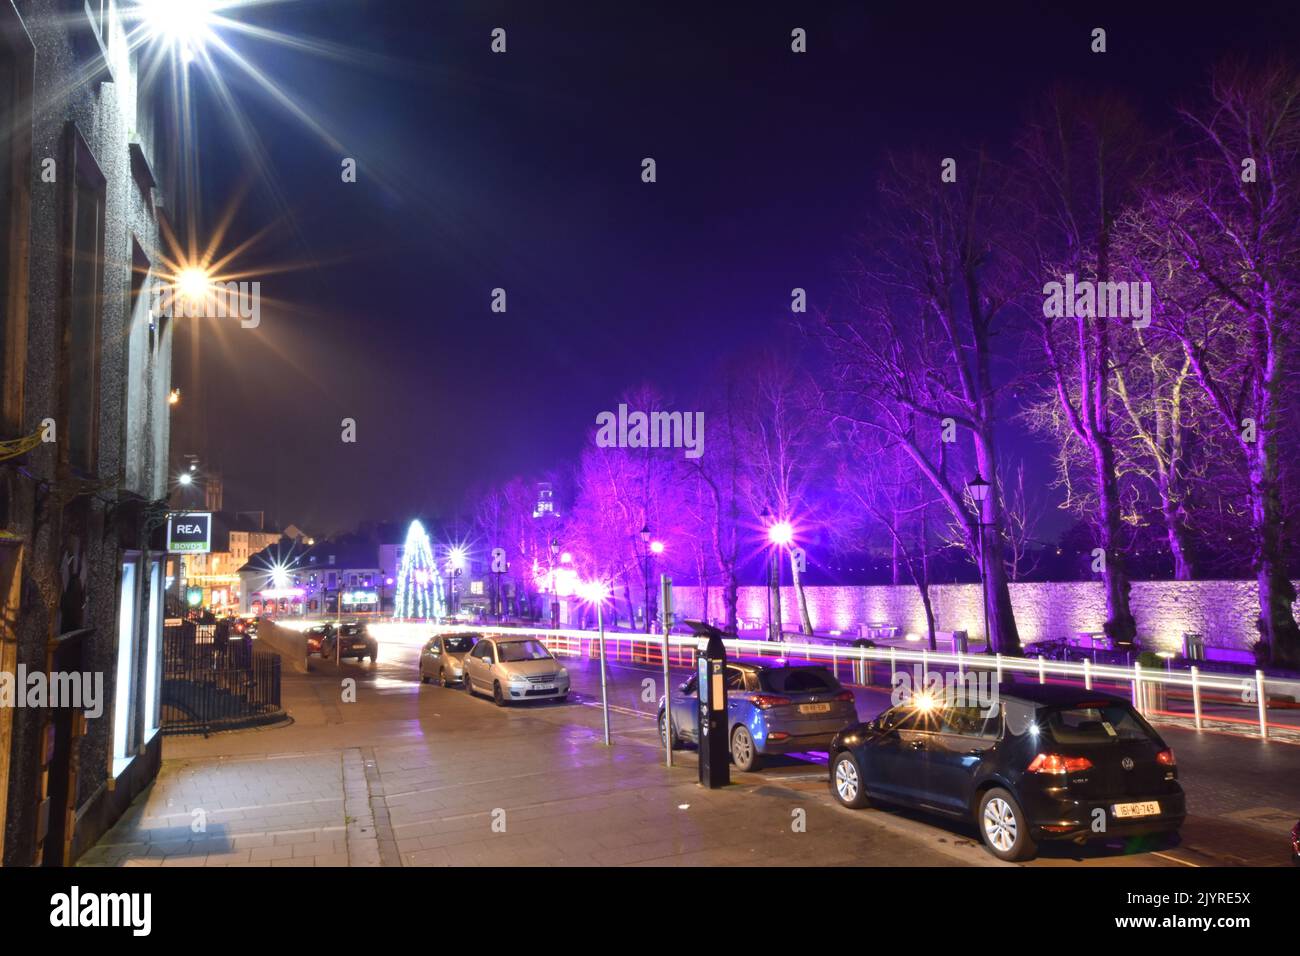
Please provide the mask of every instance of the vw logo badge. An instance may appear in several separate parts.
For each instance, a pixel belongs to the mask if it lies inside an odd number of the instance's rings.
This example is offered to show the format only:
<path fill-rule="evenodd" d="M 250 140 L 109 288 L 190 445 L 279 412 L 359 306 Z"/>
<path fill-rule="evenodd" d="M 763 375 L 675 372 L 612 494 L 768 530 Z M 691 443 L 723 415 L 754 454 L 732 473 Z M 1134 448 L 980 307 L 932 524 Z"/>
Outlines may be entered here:
<path fill-rule="evenodd" d="M 1134 762 L 1132 758 L 1126 756 L 1121 760 L 1121 765 L 1126 771 L 1134 769 Z"/>

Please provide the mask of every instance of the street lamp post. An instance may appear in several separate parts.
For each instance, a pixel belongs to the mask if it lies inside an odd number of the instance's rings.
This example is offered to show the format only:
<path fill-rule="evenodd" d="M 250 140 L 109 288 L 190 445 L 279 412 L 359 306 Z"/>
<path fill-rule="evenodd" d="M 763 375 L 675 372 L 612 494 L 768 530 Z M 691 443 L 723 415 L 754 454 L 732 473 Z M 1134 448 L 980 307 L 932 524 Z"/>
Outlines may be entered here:
<path fill-rule="evenodd" d="M 970 480 L 967 486 L 976 508 L 979 570 L 985 633 L 985 654 L 993 653 L 993 641 L 989 626 L 988 587 L 985 558 L 985 522 L 984 518 L 985 504 L 991 485 L 977 474 L 974 479 Z"/>
<path fill-rule="evenodd" d="M 651 578 L 650 565 L 651 560 L 650 553 L 650 545 L 651 531 L 647 523 L 641 530 L 640 535 L 643 548 L 644 608 L 644 632 L 650 634 L 650 582 Z"/>
<path fill-rule="evenodd" d="M 551 596 L 550 613 L 552 629 L 558 629 L 559 624 L 558 595 L 557 583 L 554 575 L 556 558 L 557 560 L 560 548 L 558 539 L 553 538 L 549 545 L 550 559 L 550 584 Z"/>

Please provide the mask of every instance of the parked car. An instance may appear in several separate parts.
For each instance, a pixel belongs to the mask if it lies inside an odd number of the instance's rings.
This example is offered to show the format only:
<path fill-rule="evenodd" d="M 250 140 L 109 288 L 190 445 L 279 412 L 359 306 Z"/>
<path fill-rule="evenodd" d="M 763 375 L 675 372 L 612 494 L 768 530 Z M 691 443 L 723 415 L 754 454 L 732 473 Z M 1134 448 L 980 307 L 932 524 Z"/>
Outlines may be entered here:
<path fill-rule="evenodd" d="M 509 637 L 482 637 L 464 657 L 464 686 L 469 693 L 490 693 L 498 706 L 505 706 L 516 700 L 552 699 L 565 700 L 570 690 L 570 678 L 566 668 L 560 665 L 543 643 L 533 638 Z"/>
<path fill-rule="evenodd" d="M 758 770 L 764 755 L 828 750 L 836 734 L 859 721 L 853 696 L 827 668 L 819 666 L 788 666 L 754 662 L 727 663 L 725 673 L 728 698 L 729 743 L 733 762 L 740 771 Z M 684 742 L 698 744 L 698 676 L 691 677 L 672 695 L 672 745 Z M 660 699 L 658 720 L 661 737 L 666 734 L 664 700 Z"/>
<path fill-rule="evenodd" d="M 332 637 L 334 630 L 333 624 L 323 624 L 309 627 L 305 633 L 308 655 L 315 654 L 322 654 L 322 645 L 326 637 Z"/>
<path fill-rule="evenodd" d="M 434 682 L 444 687 L 450 684 L 462 682 L 464 678 L 464 659 L 481 635 L 472 633 L 436 635 L 425 644 L 421 652 L 419 663 L 419 674 L 422 683 Z"/>
<path fill-rule="evenodd" d="M 337 628 L 330 628 L 330 633 L 326 634 L 320 643 L 321 655 L 326 659 L 354 658 L 359 660 L 368 657 L 372 664 L 377 660 L 378 642 L 369 632 L 364 622 L 342 622 Z"/>
<path fill-rule="evenodd" d="M 1177 832 L 1185 818 L 1185 800 L 1172 750 L 1125 699 L 1112 695 L 1049 685 L 1001 684 L 998 701 L 992 708 L 932 705 L 924 695 L 890 709 L 872 721 L 844 730 L 832 744 L 829 764 L 831 793 L 844 805 L 860 809 L 876 799 L 974 821 L 989 852 L 1002 860 L 1024 860 L 1034 856 L 1041 840 L 1062 839 L 1084 842 L 1090 839 Z"/>

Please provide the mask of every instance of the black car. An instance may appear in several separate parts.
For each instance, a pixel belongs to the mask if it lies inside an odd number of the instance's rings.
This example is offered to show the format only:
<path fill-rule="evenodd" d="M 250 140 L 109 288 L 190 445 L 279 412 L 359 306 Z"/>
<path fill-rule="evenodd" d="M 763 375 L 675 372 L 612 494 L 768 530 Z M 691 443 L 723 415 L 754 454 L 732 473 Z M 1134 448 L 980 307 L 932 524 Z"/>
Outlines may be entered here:
<path fill-rule="evenodd" d="M 1175 832 L 1184 823 L 1185 803 L 1172 750 L 1125 699 L 1108 694 L 1046 685 L 1001 684 L 996 702 L 989 706 L 951 706 L 922 696 L 881 713 L 875 720 L 845 729 L 832 742 L 829 759 L 831 792 L 844 805 L 860 809 L 873 800 L 901 804 L 976 822 L 987 849 L 1002 860 L 1031 859 L 1042 840 L 1061 839 L 1074 841 Z"/>
<path fill-rule="evenodd" d="M 320 655 L 326 659 L 345 658 L 368 659 L 373 663 L 377 660 L 378 642 L 368 631 L 364 623 L 357 622 L 344 622 L 336 628 L 330 628 L 322 638 L 320 644 Z"/>

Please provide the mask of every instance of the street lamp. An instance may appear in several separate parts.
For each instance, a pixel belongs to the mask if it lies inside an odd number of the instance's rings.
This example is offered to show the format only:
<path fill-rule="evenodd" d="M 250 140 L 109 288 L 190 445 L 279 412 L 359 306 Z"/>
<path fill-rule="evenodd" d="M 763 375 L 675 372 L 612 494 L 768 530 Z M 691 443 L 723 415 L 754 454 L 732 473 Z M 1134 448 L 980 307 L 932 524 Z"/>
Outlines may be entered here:
<path fill-rule="evenodd" d="M 992 653 L 993 643 L 989 627 L 989 615 L 987 581 L 985 561 L 985 523 L 984 519 L 985 503 L 992 485 L 977 474 L 966 485 L 976 507 L 979 569 L 985 632 L 985 653 Z"/>
<path fill-rule="evenodd" d="M 604 581 L 595 580 L 580 583 L 578 587 L 579 596 L 596 605 L 602 701 L 604 744 L 610 745 L 610 729 L 607 681 L 605 635 L 603 621 L 603 606 L 611 592 L 609 586 Z"/>
<path fill-rule="evenodd" d="M 558 593 L 557 582 L 555 576 L 555 563 L 560 551 L 559 539 L 553 538 L 549 543 L 550 559 L 550 574 L 551 600 L 550 609 L 551 625 L 552 629 L 558 629 L 559 621 Z"/>
<path fill-rule="evenodd" d="M 776 520 L 769 506 L 765 506 L 759 517 L 767 528 L 766 533 L 769 545 L 768 570 L 768 619 L 767 623 L 768 641 L 780 640 L 782 630 L 780 600 L 780 583 L 779 548 L 793 540 L 793 531 L 789 522 Z"/>
<path fill-rule="evenodd" d="M 644 610 L 644 630 L 647 634 L 651 633 L 651 589 L 653 556 L 664 553 L 664 544 L 660 541 L 651 541 L 652 533 L 647 523 L 642 529 L 640 535 L 643 545 L 643 563 L 645 603 Z"/>

